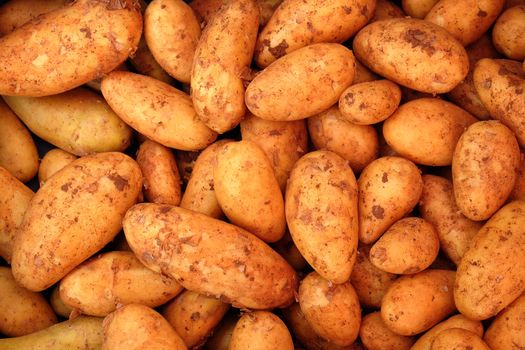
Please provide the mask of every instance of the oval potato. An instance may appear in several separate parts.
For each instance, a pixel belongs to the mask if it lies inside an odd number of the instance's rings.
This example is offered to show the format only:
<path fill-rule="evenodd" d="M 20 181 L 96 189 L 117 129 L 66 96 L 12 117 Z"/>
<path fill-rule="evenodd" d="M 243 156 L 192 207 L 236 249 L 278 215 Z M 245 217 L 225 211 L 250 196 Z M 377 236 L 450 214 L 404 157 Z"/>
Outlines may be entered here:
<path fill-rule="evenodd" d="M 434 340 L 430 349 L 433 350 L 447 350 L 451 349 L 460 350 L 491 350 L 483 340 L 479 336 L 472 332 L 461 328 L 450 328 L 443 331 L 436 335 Z"/>
<path fill-rule="evenodd" d="M 280 318 L 268 311 L 255 311 L 246 313 L 239 319 L 234 329 L 229 347 L 230 350 L 294 350 L 294 345 L 290 334 L 286 326 Z"/>
<path fill-rule="evenodd" d="M 40 166 L 38 170 L 38 175 L 40 186 L 41 186 L 53 175 L 78 158 L 78 157 L 72 154 L 62 150 L 58 148 L 56 148 L 47 152 L 42 159 Z"/>
<path fill-rule="evenodd" d="M 409 350 L 415 341 L 414 337 L 408 337 L 397 334 L 388 329 L 382 320 L 380 312 L 373 312 L 363 317 L 360 328 L 360 333 L 359 331 L 360 338 L 368 350 L 384 350 L 388 349 L 405 350 Z"/>
<path fill-rule="evenodd" d="M 500 15 L 495 24 L 492 33 L 492 39 L 494 44 L 498 51 L 502 53 L 509 58 L 516 60 L 521 60 L 525 58 L 525 45 L 522 40 L 518 39 L 525 35 L 525 4 L 520 5 L 509 8 Z"/>
<path fill-rule="evenodd" d="M 487 330 L 483 339 L 492 350 L 508 350 L 506 349 L 516 350 L 525 347 L 525 327 L 523 327 L 523 322 L 525 315 L 525 293 L 516 299 L 516 300 L 500 313 L 497 316 L 492 322 Z"/>

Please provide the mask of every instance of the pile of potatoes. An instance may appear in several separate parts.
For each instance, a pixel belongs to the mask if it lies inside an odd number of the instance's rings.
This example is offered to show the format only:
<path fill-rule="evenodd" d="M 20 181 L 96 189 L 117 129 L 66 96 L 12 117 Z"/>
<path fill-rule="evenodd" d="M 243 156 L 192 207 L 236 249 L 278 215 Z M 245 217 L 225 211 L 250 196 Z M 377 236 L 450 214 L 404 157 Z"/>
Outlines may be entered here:
<path fill-rule="evenodd" d="M 188 4 L 181 0 L 10 0 L 0 2 L 0 330 L 0 349 L 66 349 L 359 350 L 525 350 L 525 157 L 525 0 L 194 0 Z"/>

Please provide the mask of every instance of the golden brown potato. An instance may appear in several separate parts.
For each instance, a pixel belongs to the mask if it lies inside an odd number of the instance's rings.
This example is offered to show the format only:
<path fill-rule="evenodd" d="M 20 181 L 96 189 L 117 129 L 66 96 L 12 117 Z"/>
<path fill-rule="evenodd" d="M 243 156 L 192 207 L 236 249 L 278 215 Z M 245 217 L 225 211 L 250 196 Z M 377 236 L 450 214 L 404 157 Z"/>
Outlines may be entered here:
<path fill-rule="evenodd" d="M 68 1 L 64 0 L 50 0 L 46 1 L 32 0 L 12 0 L 0 6 L 0 36 L 7 34 L 31 20 L 42 14 L 50 12 L 63 6 Z"/>
<path fill-rule="evenodd" d="M 517 174 L 515 184 L 513 189 L 509 198 L 512 200 L 525 200 L 525 157 L 523 153 L 521 153 L 520 162 L 519 166 L 517 170 Z"/>
<path fill-rule="evenodd" d="M 38 175 L 40 186 L 41 186 L 53 175 L 78 158 L 78 157 L 72 154 L 62 150 L 58 148 L 56 148 L 47 152 L 44 156 L 41 161 L 40 167 L 38 169 Z"/>
<path fill-rule="evenodd" d="M 430 11 L 440 0 L 402 0 L 402 7 L 405 13 L 411 17 L 416 18 L 423 19 Z"/>
<path fill-rule="evenodd" d="M 491 350 L 483 340 L 479 336 L 472 332 L 461 328 L 451 328 L 443 331 L 436 335 L 434 340 L 430 349 L 433 350 L 448 350 L 452 349 L 457 350 Z"/>
<path fill-rule="evenodd" d="M 131 65 L 135 68 L 137 72 L 151 77 L 171 85 L 176 81 L 158 64 L 153 55 L 148 47 L 143 35 L 140 40 L 136 51 L 133 56 L 129 58 Z M 100 87 L 98 90 L 100 91 Z"/>
<path fill-rule="evenodd" d="M 384 350 L 388 349 L 405 350 L 409 350 L 416 340 L 412 337 L 408 337 L 397 334 L 388 329 L 382 320 L 380 312 L 374 312 L 363 317 L 360 328 L 359 334 L 362 341 L 368 350 Z"/>
<path fill-rule="evenodd" d="M 521 39 L 525 34 L 525 4 L 524 4 L 506 9 L 497 20 L 492 31 L 492 36 L 493 42 L 498 51 L 502 53 L 509 58 L 516 60 L 521 60 L 525 58 L 525 44 Z"/>
<path fill-rule="evenodd" d="M 238 320 L 237 316 L 232 314 L 228 314 L 221 322 L 218 327 L 214 330 L 213 334 L 207 341 L 204 345 L 203 349 L 208 350 L 229 350 L 229 346 L 232 334 Z"/>
<path fill-rule="evenodd" d="M 523 294 L 519 297 L 496 317 L 487 330 L 483 339 L 492 350 L 518 350 L 521 348 L 525 347 L 525 327 L 523 327 L 523 321 L 525 313 L 525 294 Z"/>
<path fill-rule="evenodd" d="M 256 311 L 245 313 L 239 320 L 236 325 L 233 332 L 229 348 L 231 350 L 294 350 L 294 345 L 291 336 L 286 326 L 280 318 L 268 311 Z"/>
<path fill-rule="evenodd" d="M 401 18 L 405 17 L 404 11 L 394 3 L 388 0 L 377 0 L 375 9 L 374 14 L 370 21 L 367 23 L 370 23 L 381 20 L 396 18 Z"/>
<path fill-rule="evenodd" d="M 50 304 L 54 311 L 57 315 L 67 319 L 72 315 L 73 309 L 65 304 L 64 303 L 60 297 L 59 286 L 58 286 L 53 289 L 53 290 L 50 297 Z"/>

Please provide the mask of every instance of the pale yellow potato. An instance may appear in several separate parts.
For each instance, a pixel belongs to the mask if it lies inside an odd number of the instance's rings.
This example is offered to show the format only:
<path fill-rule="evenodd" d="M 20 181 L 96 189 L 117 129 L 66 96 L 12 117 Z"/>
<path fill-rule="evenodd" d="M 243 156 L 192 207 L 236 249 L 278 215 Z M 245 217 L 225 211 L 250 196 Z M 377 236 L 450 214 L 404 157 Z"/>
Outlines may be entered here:
<path fill-rule="evenodd" d="M 173 301 L 166 304 L 162 310 L 162 314 L 180 336 L 188 348 L 192 348 L 197 347 L 205 343 L 208 337 L 212 334 L 215 327 L 219 324 L 230 307 L 230 305 L 222 302 L 214 298 L 206 296 L 187 290 L 178 295 Z"/>
<path fill-rule="evenodd" d="M 403 336 L 395 333 L 388 329 L 382 320 L 380 312 L 373 312 L 363 317 L 359 332 L 360 338 L 368 350 L 384 350 L 388 349 L 405 350 L 409 350 L 416 340 L 412 337 Z"/>
<path fill-rule="evenodd" d="M 164 82 L 171 85 L 176 81 L 158 64 L 153 55 L 148 47 L 143 35 L 140 40 L 136 51 L 133 56 L 129 58 L 129 61 L 136 70 L 138 72 Z"/>
<path fill-rule="evenodd" d="M 467 127 L 478 121 L 471 114 L 451 103 L 437 98 L 421 98 L 403 104 L 384 122 L 382 131 L 386 142 L 400 155 L 418 164 L 434 166 L 447 166 L 451 164 L 456 144 Z"/>
<path fill-rule="evenodd" d="M 7 34 L 17 28 L 40 15 L 57 9 L 63 6 L 68 1 L 64 0 L 50 0 L 46 1 L 34 0 L 11 0 L 3 4 L 0 8 L 0 36 Z"/>
<path fill-rule="evenodd" d="M 59 287 L 58 286 L 53 289 L 53 290 L 50 297 L 50 304 L 53 309 L 53 310 L 57 315 L 62 317 L 68 319 L 74 310 L 70 307 L 65 304 L 64 303 L 60 297 Z"/>
<path fill-rule="evenodd" d="M 494 44 L 498 51 L 502 53 L 509 58 L 516 60 L 521 60 L 525 58 L 525 44 L 522 39 L 525 34 L 525 4 L 520 5 L 509 8 L 502 13 L 497 20 L 492 31 L 492 39 Z"/>
<path fill-rule="evenodd" d="M 26 182 L 32 179 L 37 173 L 39 166 L 38 152 L 34 142 L 30 134 L 26 128 L 1 98 L 0 100 L 0 125 L 3 125 L 0 129 L 0 166 L 6 169 L 18 179 L 22 182 Z"/>
<path fill-rule="evenodd" d="M 309 266 L 307 262 L 302 255 L 294 243 L 289 232 L 290 231 L 286 231 L 284 236 L 279 241 L 272 245 L 272 248 L 277 252 L 297 271 L 301 271 L 307 269 Z"/>
<path fill-rule="evenodd" d="M 190 97 L 183 92 L 169 85 L 150 77 L 128 72 L 119 71 L 111 73 L 102 80 L 102 93 L 111 107 L 125 122 L 148 138 L 165 146 L 182 150 L 198 150 L 204 148 L 216 140 L 217 134 L 198 119 Z"/>
<path fill-rule="evenodd" d="M 387 0 L 377 0 L 375 9 L 374 14 L 369 23 L 381 20 L 396 18 L 402 18 L 406 16 L 402 9 L 395 4 L 391 1 Z"/>
<path fill-rule="evenodd" d="M 18 228 L 22 222 L 24 215 L 34 194 L 33 191 L 17 179 L 8 171 L 0 166 L 0 196 L 0 256 L 5 259 L 8 263 L 11 261 L 13 247 Z"/>
<path fill-rule="evenodd" d="M 236 307 L 263 309 L 288 306 L 292 302 L 297 286 L 297 275 L 287 262 L 261 240 L 244 230 L 216 219 L 178 207 L 148 203 L 135 205 L 128 211 L 123 222 L 124 230 L 128 243 L 137 256 L 148 268 L 174 278 L 185 288 L 204 295 L 213 296 Z M 159 246 L 155 241 L 164 242 Z"/>
<path fill-rule="evenodd" d="M 345 283 L 349 278 L 356 259 L 358 223 L 357 206 L 357 184 L 352 170 L 344 159 L 331 151 L 315 151 L 303 156 L 295 165 L 292 171 L 288 182 L 285 199 L 285 206 L 287 223 L 293 240 L 298 249 L 315 271 L 328 280 L 338 283 Z"/>
<path fill-rule="evenodd" d="M 360 30 L 370 20 L 374 13 L 377 0 L 362 0 L 346 1 L 342 0 L 330 1 L 308 0 L 286 0 L 280 5 L 261 32 L 258 37 L 255 52 L 255 60 L 258 66 L 262 68 L 266 67 L 278 59 L 290 53 L 307 45 L 318 43 L 340 43 L 347 40 Z"/>
<path fill-rule="evenodd" d="M 88 89 L 81 87 L 61 94 L 39 98 L 29 97 L 2 96 L 4 100 L 30 130 L 44 140 L 68 152 L 79 156 L 99 152 L 122 151 L 129 146 L 132 131 L 111 109 L 102 97 Z"/>
<path fill-rule="evenodd" d="M 289 121 L 307 118 L 323 111 L 337 102 L 342 92 L 352 83 L 355 70 L 355 61 L 352 51 L 342 45 L 333 43 L 322 43 L 303 47 L 283 57 L 257 75 L 247 87 L 245 101 L 248 108 L 253 114 L 263 119 L 283 121 Z"/>
<path fill-rule="evenodd" d="M 85 260 L 94 254 L 112 240 L 121 229 L 122 219 L 128 208 L 134 204 L 142 185 L 142 175 L 136 162 L 122 153 L 108 152 L 79 158 L 47 181 L 36 193 L 27 210 L 16 234 L 13 250 L 12 264 L 13 274 L 18 283 L 30 290 L 38 291 L 48 288 Z"/>
<path fill-rule="evenodd" d="M 381 316 L 385 324 L 390 330 L 399 335 L 412 336 L 423 332 L 429 329 L 454 312 L 456 309 L 453 292 L 454 286 L 455 272 L 446 270 L 428 270 L 412 275 L 402 276 L 391 285 L 383 298 L 381 308 Z"/>
<path fill-rule="evenodd" d="M 411 17 L 416 18 L 423 19 L 430 11 L 440 0 L 402 0 L 402 7 L 405 13 Z"/>
<path fill-rule="evenodd" d="M 53 175 L 78 158 L 78 157 L 72 154 L 62 150 L 58 148 L 56 148 L 47 152 L 42 159 L 40 165 L 38 169 L 38 177 L 40 185 L 41 186 Z"/>
<path fill-rule="evenodd" d="M 525 200 L 525 154 L 521 153 L 519 166 L 517 170 L 517 174 L 515 184 L 513 189 L 509 198 L 512 200 Z"/>
<path fill-rule="evenodd" d="M 463 215 L 472 220 L 479 221 L 488 219 L 503 205 L 513 190 L 520 161 L 520 152 L 517 140 L 511 130 L 498 121 L 480 121 L 470 126 L 463 134 L 459 140 L 455 149 L 452 164 L 452 172 L 454 192 L 456 203 Z"/>
<path fill-rule="evenodd" d="M 51 326 L 57 322 L 57 318 L 52 308 L 43 296 L 39 293 L 32 292 L 17 284 L 13 276 L 9 267 L 0 267 L 0 296 L 0 310 L 2 310 L 2 317 L 0 317 L 0 333 L 9 337 L 15 337 L 22 336 L 33 333 Z"/>
<path fill-rule="evenodd" d="M 133 350 L 145 349 L 166 350 L 186 350 L 187 348 L 182 339 L 162 316 L 154 310 L 144 305 L 136 304 L 129 304 L 118 309 L 106 317 L 103 322 L 104 340 L 101 350 L 118 350 L 122 349 Z"/>
<path fill-rule="evenodd" d="M 46 96 L 60 93 L 79 86 L 113 70 L 136 50 L 142 31 L 142 20 L 139 8 L 135 0 L 115 1 L 102 1 L 78 0 L 51 12 L 46 13 L 1 38 L 0 39 L 0 61 L 4 63 L 0 67 L 0 94 L 16 96 Z"/>
<path fill-rule="evenodd" d="M 274 170 L 275 176 L 283 193 L 291 170 L 296 161 L 304 155 L 308 150 L 308 135 L 305 122 L 304 120 L 292 121 L 277 121 L 265 120 L 248 113 L 246 117 L 240 123 L 241 134 L 243 140 L 253 141 L 263 150 L 270 161 Z"/>
<path fill-rule="evenodd" d="M 229 347 L 229 350 L 294 350 L 294 346 L 291 335 L 286 326 L 281 319 L 272 313 L 267 311 L 256 311 L 244 313 L 237 323 L 234 329 Z"/>
<path fill-rule="evenodd" d="M 354 37 L 353 48 L 356 58 L 375 72 L 392 81 L 418 91 L 436 94 L 450 91 L 466 77 L 469 69 L 468 57 L 463 46 L 444 29 L 432 23 L 423 20 L 407 18 L 378 21 L 366 26 Z"/>
<path fill-rule="evenodd" d="M 494 316 L 510 304 L 525 291 L 525 252 L 523 248 L 525 239 L 525 201 L 515 201 L 506 205 L 493 215 L 474 237 L 469 248 L 458 266 L 454 292 L 455 302 L 459 311 L 466 316 L 474 320 L 483 320 Z"/>
<path fill-rule="evenodd" d="M 457 350 L 491 350 L 483 340 L 479 336 L 472 332 L 461 328 L 451 328 L 443 331 L 436 335 L 431 347 L 430 350 L 448 350 L 452 349 Z"/>
<path fill-rule="evenodd" d="M 360 125 L 347 121 L 337 107 L 333 106 L 327 110 L 307 119 L 307 122 L 310 138 L 312 142 L 317 150 L 326 150 L 334 152 L 346 160 L 355 173 L 359 173 L 371 162 L 377 158 L 379 150 L 379 143 L 376 129 L 369 125 Z"/>
<path fill-rule="evenodd" d="M 481 222 L 471 220 L 464 216 L 459 209 L 456 204 L 452 182 L 445 178 L 427 174 L 422 176 L 423 182 L 423 191 L 419 203 L 419 210 L 421 217 L 431 223 L 436 228 L 441 249 L 454 264 L 458 265 L 469 246 L 472 239 L 482 226 Z"/>
<path fill-rule="evenodd" d="M 148 46 L 155 59 L 164 70 L 179 81 L 186 83 L 190 83 L 191 70 L 195 51 L 201 32 L 200 24 L 190 6 L 186 4 L 183 0 L 153 0 L 148 6 L 144 15 L 144 36 Z"/>
<path fill-rule="evenodd" d="M 420 171 L 412 162 L 400 157 L 383 157 L 375 160 L 365 168 L 358 179 L 359 197 L 359 241 L 366 244 L 370 244 L 374 242 L 394 223 L 409 213 L 418 203 L 423 187 Z"/>
<path fill-rule="evenodd" d="M 492 350 L 518 350 L 525 347 L 525 329 L 523 320 L 525 316 L 525 294 L 524 293 L 498 315 L 492 322 L 487 330 L 483 339 Z"/>
<path fill-rule="evenodd" d="M 372 81 L 381 79 L 380 77 L 365 66 L 356 59 L 355 60 L 355 72 L 352 84 L 357 84 Z"/>
<path fill-rule="evenodd" d="M 238 320 L 238 316 L 232 314 L 228 314 L 221 322 L 218 327 L 214 330 L 212 335 L 207 341 L 204 345 L 203 349 L 208 350 L 229 350 L 229 346 L 232 334 Z"/>

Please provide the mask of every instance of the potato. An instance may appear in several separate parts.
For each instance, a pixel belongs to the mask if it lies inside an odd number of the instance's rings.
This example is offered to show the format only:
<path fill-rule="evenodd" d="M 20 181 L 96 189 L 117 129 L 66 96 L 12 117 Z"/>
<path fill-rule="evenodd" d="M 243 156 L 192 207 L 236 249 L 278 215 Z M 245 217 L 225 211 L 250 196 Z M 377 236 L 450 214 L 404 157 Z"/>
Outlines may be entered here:
<path fill-rule="evenodd" d="M 142 29 L 142 22 L 140 12 L 134 0 L 127 0 L 118 2 L 79 0 L 57 10 L 44 14 L 27 24 L 0 38 L 0 61 L 4 63 L 0 68 L 0 95 L 23 96 L 43 96 L 61 93 L 83 84 L 113 70 L 129 56 L 137 47 Z"/>
<path fill-rule="evenodd" d="M 394 18 L 401 18 L 406 17 L 402 9 L 392 2 L 388 0 L 377 0 L 374 15 L 369 22 L 370 23 L 381 20 L 389 19 Z"/>
<path fill-rule="evenodd" d="M 383 124 L 383 134 L 387 143 L 399 154 L 407 159 L 419 164 L 434 166 L 446 166 L 451 164 L 455 147 L 460 137 L 467 128 L 478 120 L 469 113 L 453 104 L 437 98 L 421 98 L 406 103 L 399 107 Z"/>
<path fill-rule="evenodd" d="M 488 219 L 503 205 L 513 189 L 520 160 L 520 153 L 518 143 L 511 130 L 498 121 L 481 121 L 472 125 L 463 133 L 456 146 L 452 163 L 452 171 L 454 191 L 457 206 L 467 218 L 478 221 Z"/>
<path fill-rule="evenodd" d="M 78 88 L 61 94 L 42 98 L 3 96 L 4 100 L 31 131 L 44 140 L 70 153 L 80 156 L 97 152 L 122 151 L 130 145 L 131 130 L 109 107 L 102 97 L 85 88 Z"/>
<path fill-rule="evenodd" d="M 243 140 L 253 141 L 263 150 L 270 161 L 274 170 L 275 176 L 283 193 L 292 168 L 296 161 L 308 151 L 308 136 L 304 120 L 292 121 L 272 121 L 259 118 L 250 113 L 240 122 L 241 135 Z"/>
<path fill-rule="evenodd" d="M 362 64 L 356 59 L 355 60 L 355 72 L 352 84 L 357 84 L 372 81 L 381 79 L 380 78 L 380 77 Z"/>
<path fill-rule="evenodd" d="M 414 337 L 408 337 L 396 334 L 387 328 L 381 318 L 381 312 L 374 312 L 365 316 L 362 320 L 359 334 L 361 339 L 368 350 L 383 350 L 388 349 L 405 350 L 409 350 L 415 341 Z"/>
<path fill-rule="evenodd" d="M 525 237 L 523 230 L 525 226 L 525 201 L 515 201 L 506 205 L 493 215 L 474 237 L 469 248 L 458 266 L 454 292 L 455 302 L 459 311 L 466 316 L 474 320 L 483 320 L 494 316 L 510 304 L 525 291 L 525 252 L 523 248 Z"/>
<path fill-rule="evenodd" d="M 229 346 L 232 334 L 238 320 L 238 317 L 232 314 L 228 314 L 221 322 L 218 327 L 214 331 L 212 335 L 207 341 L 204 345 L 203 349 L 208 350 L 229 350 Z"/>
<path fill-rule="evenodd" d="M 454 264 L 458 265 L 462 257 L 467 250 L 472 239 L 482 226 L 482 223 L 471 220 L 464 216 L 458 208 L 455 201 L 452 182 L 442 177 L 427 174 L 422 176 L 423 182 L 423 190 L 419 204 L 419 210 L 421 217 L 431 223 L 436 229 L 439 239 L 441 249 Z"/>
<path fill-rule="evenodd" d="M 72 154 L 57 148 L 52 149 L 45 154 L 41 161 L 40 167 L 38 169 L 38 175 L 40 186 L 43 186 L 46 181 L 53 175 L 78 158 L 78 157 Z"/>
<path fill-rule="evenodd" d="M 323 111 L 337 102 L 341 93 L 352 83 L 355 69 L 355 60 L 352 52 L 340 44 L 328 43 L 309 45 L 297 50 L 280 59 L 256 76 L 247 87 L 245 100 L 247 108 L 255 115 L 265 120 L 289 121 L 307 118 Z"/>
<path fill-rule="evenodd" d="M 198 213 L 181 208 L 148 203 L 136 205 L 128 211 L 123 222 L 124 230 L 128 243 L 137 256 L 148 268 L 175 278 L 185 288 L 204 295 L 213 296 L 236 307 L 263 309 L 288 306 L 293 300 L 297 285 L 297 275 L 287 262 L 263 242 L 250 233 L 234 226 Z"/>
<path fill-rule="evenodd" d="M 525 314 L 525 294 L 524 293 L 498 315 L 491 324 L 485 333 L 484 340 L 492 350 L 508 350 L 506 349 L 516 350 L 525 347 L 525 329 L 523 326 L 523 318 Z"/>
<path fill-rule="evenodd" d="M 502 53 L 509 58 L 516 60 L 521 60 L 525 58 L 525 44 L 519 38 L 525 36 L 525 4 L 524 4 L 506 9 L 497 20 L 492 31 L 492 36 L 493 42 L 498 51 Z"/>
<path fill-rule="evenodd" d="M 294 345 L 291 336 L 285 324 L 276 316 L 270 312 L 266 311 L 255 311 L 246 313 L 240 318 L 235 327 L 232 336 L 229 348 L 231 350 L 294 350 Z"/>
<path fill-rule="evenodd" d="M 181 182 L 175 158 L 172 152 L 169 148 L 150 140 L 147 140 L 140 145 L 137 155 L 137 162 L 141 169 L 144 179 L 144 193 L 145 199 L 149 202 L 162 204 L 179 205 L 181 198 Z"/>
<path fill-rule="evenodd" d="M 403 276 L 396 280 L 389 288 L 382 301 L 381 310 L 381 316 L 386 326 L 395 333 L 401 335 L 410 336 L 423 332 L 432 327 L 456 310 L 453 292 L 454 286 L 455 272 L 446 270 L 428 270 L 412 275 Z"/>
<path fill-rule="evenodd" d="M 133 56 L 129 58 L 129 61 L 136 71 L 144 75 L 146 75 L 171 85 L 176 81 L 158 64 L 153 55 L 148 47 L 143 35 L 140 40 L 136 51 Z"/>
<path fill-rule="evenodd" d="M 520 162 L 517 172 L 517 175 L 514 187 L 511 193 L 510 198 L 512 200 L 525 200 L 525 157 L 523 153 L 521 153 Z"/>
<path fill-rule="evenodd" d="M 464 350 L 491 350 L 486 344 L 479 336 L 472 332 L 461 328 L 451 328 L 443 331 L 438 334 L 435 338 L 430 349 L 433 350 L 447 350 L 451 349 Z"/>
<path fill-rule="evenodd" d="M 221 208 L 231 223 L 247 230 L 266 242 L 275 242 L 283 237 L 286 226 L 283 197 L 273 171 L 272 165 L 262 149 L 253 142 L 244 140 L 245 141 L 227 143 L 223 145 L 217 154 L 213 172 L 215 194 Z"/>
<path fill-rule="evenodd" d="M 450 91 L 464 79 L 468 72 L 469 66 L 468 57 L 462 45 L 457 41 L 444 29 L 432 23 L 417 19 L 403 18 L 375 22 L 367 26 L 356 35 L 353 42 L 353 49 L 357 59 L 377 73 L 392 81 L 418 91 L 430 93 L 442 93 Z"/>
<path fill-rule="evenodd" d="M 39 293 L 32 292 L 18 285 L 8 267 L 0 267 L 0 294 L 3 296 L 0 299 L 0 308 L 2 311 L 2 316 L 0 319 L 0 332 L 4 335 L 11 337 L 21 336 L 36 332 L 51 326 L 57 322 L 56 316 L 53 310 L 43 296 Z"/>
<path fill-rule="evenodd" d="M 255 52 L 255 60 L 258 66 L 262 68 L 266 67 L 278 59 L 290 53 L 307 45 L 326 42 L 333 43 L 345 41 L 356 33 L 370 20 L 374 13 L 376 0 L 363 0 L 349 1 L 339 0 L 335 1 L 299 0 L 287 0 L 277 9 L 258 37 Z"/>
<path fill-rule="evenodd" d="M 186 350 L 187 348 L 183 341 L 166 320 L 158 313 L 152 309 L 144 305 L 136 304 L 130 304 L 120 308 L 106 317 L 103 322 L 104 336 L 103 350 L 122 349 L 160 349 Z"/>
<path fill-rule="evenodd" d="M 286 231 L 284 236 L 279 241 L 272 245 L 272 248 L 277 252 L 297 271 L 301 271 L 307 269 L 309 266 L 307 262 L 301 254 L 295 245 L 288 230 Z"/>
<path fill-rule="evenodd" d="M 0 166 L 0 196 L 0 256 L 5 259 L 8 263 L 11 261 L 13 246 L 17 231 L 23 219 L 25 213 L 34 194 L 31 189 L 27 187 L 17 179 L 9 172 Z"/>
<path fill-rule="evenodd" d="M 151 52 L 160 66 L 176 79 L 184 83 L 189 83 L 194 54 L 201 32 L 200 25 L 192 9 L 182 0 L 153 0 L 148 6 L 144 15 L 144 37 Z"/>
<path fill-rule="evenodd" d="M 50 179 L 36 193 L 27 210 L 15 238 L 12 261 L 13 274 L 18 282 L 27 289 L 34 291 L 46 289 L 64 276 L 83 261 L 95 253 L 114 238 L 120 230 L 125 212 L 134 204 L 142 185 L 142 176 L 137 163 L 124 154 L 109 152 L 80 158 L 69 165 Z"/>
<path fill-rule="evenodd" d="M 343 117 L 354 124 L 367 125 L 379 123 L 389 117 L 398 108 L 401 98 L 401 89 L 395 84 L 387 79 L 360 83 L 356 84 L 355 82 L 342 93 L 339 100 L 339 109 Z"/>
<path fill-rule="evenodd" d="M 168 303 L 163 307 L 162 314 L 180 336 L 188 348 L 193 348 L 204 344 L 215 328 L 221 321 L 231 305 L 223 303 L 219 300 L 186 290 L 172 301 Z"/>
<path fill-rule="evenodd" d="M 382 157 L 369 164 L 363 171 L 358 179 L 359 197 L 359 239 L 361 243 L 369 244 L 374 242 L 394 223 L 410 212 L 418 202 L 421 194 L 423 185 L 419 169 L 411 161 L 398 157 Z"/>
<path fill-rule="evenodd" d="M 60 286 L 54 287 L 50 297 L 50 304 L 53 310 L 57 315 L 67 319 L 72 315 L 73 309 L 65 304 L 64 303 L 60 297 L 59 287 Z"/>
<path fill-rule="evenodd" d="M 47 350 L 51 349 L 60 350 L 97 350 L 101 348 L 103 342 L 102 319 L 100 318 L 85 316 L 81 316 L 74 319 L 62 322 L 45 329 L 22 337 L 12 338 L 0 339 L 0 349 L 5 350 Z"/>
<path fill-rule="evenodd" d="M 410 16 L 414 18 L 423 19 L 430 11 L 440 0 L 402 0 L 402 7 L 405 13 Z"/>
<path fill-rule="evenodd" d="M 425 21 L 431 22 L 444 28 L 465 46 L 469 45 L 477 40 L 489 29 L 496 19 L 503 8 L 505 0 L 468 0 L 464 1 L 448 0 L 440 0 L 428 13 L 425 17 Z"/>
<path fill-rule="evenodd" d="M 0 36 L 7 34 L 31 20 L 42 14 L 50 12 L 63 6 L 66 2 L 66 0 L 50 0 L 46 1 L 30 0 L 12 0 L 0 6 Z"/>
<path fill-rule="evenodd" d="M 102 93 L 111 107 L 125 122 L 148 138 L 165 146 L 185 150 L 196 150 L 205 148 L 216 139 L 218 135 L 197 119 L 196 113 L 189 96 L 174 87 L 149 77 L 127 72 L 112 72 L 102 80 Z M 129 104 L 130 99 L 136 103 Z"/>
<path fill-rule="evenodd" d="M 303 156 L 295 165 L 291 173 L 286 192 L 285 207 L 287 223 L 294 242 L 298 249 L 315 271 L 325 278 L 335 283 L 344 283 L 349 279 L 356 257 L 358 224 L 357 205 L 357 186 L 353 172 L 345 160 L 334 153 L 329 151 L 316 151 Z"/>
<path fill-rule="evenodd" d="M 358 125 L 347 121 L 340 112 L 336 105 L 327 110 L 308 119 L 308 124 L 309 134 L 316 149 L 332 151 L 347 160 L 353 171 L 357 173 L 362 171 L 364 167 L 377 158 L 379 148 L 379 144 L 376 130 L 372 126 L 366 125 Z"/>

